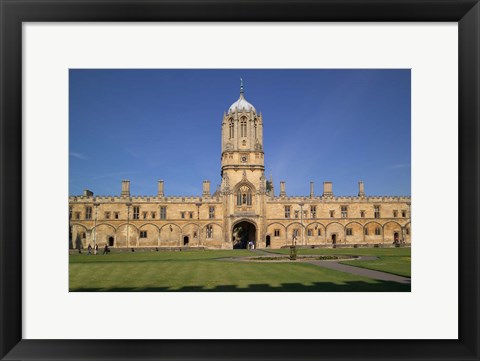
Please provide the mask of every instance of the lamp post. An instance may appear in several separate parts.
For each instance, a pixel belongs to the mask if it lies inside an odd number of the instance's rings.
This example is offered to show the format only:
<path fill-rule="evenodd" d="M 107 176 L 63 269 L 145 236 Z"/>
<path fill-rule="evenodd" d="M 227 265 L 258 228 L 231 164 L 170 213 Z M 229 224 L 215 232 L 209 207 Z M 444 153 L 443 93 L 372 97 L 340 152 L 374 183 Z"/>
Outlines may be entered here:
<path fill-rule="evenodd" d="M 198 243 L 199 247 L 201 245 L 200 230 L 200 224 L 199 211 L 201 204 L 202 203 L 196 203 L 197 209 L 197 231 Z"/>
<path fill-rule="evenodd" d="M 94 253 L 95 255 L 96 243 L 96 228 L 98 213 L 98 208 L 99 204 L 97 203 L 94 204 L 95 210 L 94 227 L 94 233 L 93 237 L 94 247 Z"/>
<path fill-rule="evenodd" d="M 126 247 L 129 248 L 129 218 L 131 202 L 126 204 L 127 208 L 127 224 L 126 241 Z"/>
<path fill-rule="evenodd" d="M 303 218 L 303 207 L 304 203 L 300 203 L 301 210 L 300 214 L 301 212 L 301 244 L 304 245 L 305 243 L 304 239 L 304 235 Z"/>

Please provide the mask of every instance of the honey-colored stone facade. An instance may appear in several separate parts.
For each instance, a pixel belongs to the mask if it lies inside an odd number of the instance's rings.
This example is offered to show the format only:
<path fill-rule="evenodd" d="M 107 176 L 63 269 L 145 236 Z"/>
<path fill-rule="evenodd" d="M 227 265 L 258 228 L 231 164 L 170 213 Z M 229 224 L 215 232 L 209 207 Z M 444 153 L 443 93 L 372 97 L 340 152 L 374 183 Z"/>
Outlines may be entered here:
<path fill-rule="evenodd" d="M 411 198 L 390 196 L 370 197 L 365 195 L 363 182 L 359 182 L 359 192 L 357 197 L 342 197 L 334 196 L 331 182 L 324 182 L 322 196 L 315 196 L 312 182 L 309 196 L 287 197 L 285 182 L 281 182 L 279 195 L 275 196 L 272 179 L 267 182 L 264 172 L 263 129 L 262 115 L 244 98 L 242 86 L 239 98 L 223 116 L 221 165 L 222 183 L 220 189 L 211 195 L 209 181 L 204 181 L 202 196 L 194 197 L 170 197 L 164 195 L 164 181 L 158 181 L 158 192 L 156 196 L 130 196 L 130 182 L 123 179 L 120 196 L 96 196 L 90 191 L 69 198 L 70 222 L 70 249 L 83 249 L 96 244 L 100 247 L 128 248 L 197 247 L 227 249 L 247 247 L 251 241 L 258 248 L 278 248 L 295 244 L 303 246 L 344 246 L 411 244 Z"/>

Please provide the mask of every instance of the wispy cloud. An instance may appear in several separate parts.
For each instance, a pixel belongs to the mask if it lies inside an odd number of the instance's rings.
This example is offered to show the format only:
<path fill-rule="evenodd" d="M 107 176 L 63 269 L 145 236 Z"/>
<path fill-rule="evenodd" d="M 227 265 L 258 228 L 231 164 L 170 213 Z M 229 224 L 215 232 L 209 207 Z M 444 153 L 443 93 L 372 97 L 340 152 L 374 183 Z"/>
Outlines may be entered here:
<path fill-rule="evenodd" d="M 405 168 L 410 167 L 410 164 L 395 164 L 397 165 L 393 165 L 388 168 L 390 169 L 394 169 Z"/>
<path fill-rule="evenodd" d="M 86 160 L 88 160 L 88 157 L 85 155 L 80 153 L 74 152 L 70 152 L 69 155 L 79 159 Z"/>

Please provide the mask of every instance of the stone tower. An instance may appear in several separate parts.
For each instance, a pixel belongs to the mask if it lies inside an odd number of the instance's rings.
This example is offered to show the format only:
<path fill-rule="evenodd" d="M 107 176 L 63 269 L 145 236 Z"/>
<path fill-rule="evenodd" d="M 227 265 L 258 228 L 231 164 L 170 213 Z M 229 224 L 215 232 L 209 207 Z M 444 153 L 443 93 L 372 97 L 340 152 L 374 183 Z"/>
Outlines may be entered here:
<path fill-rule="evenodd" d="M 256 110 L 254 106 L 245 99 L 243 84 L 241 79 L 240 92 L 238 100 L 234 102 L 223 116 L 222 127 L 222 150 L 221 165 L 222 189 L 224 196 L 224 222 L 227 242 L 232 242 L 233 247 L 243 248 L 245 241 L 257 244 L 263 237 L 265 209 L 265 194 L 266 182 L 264 174 L 263 129 L 262 116 Z M 240 246 L 239 242 L 243 242 Z"/>

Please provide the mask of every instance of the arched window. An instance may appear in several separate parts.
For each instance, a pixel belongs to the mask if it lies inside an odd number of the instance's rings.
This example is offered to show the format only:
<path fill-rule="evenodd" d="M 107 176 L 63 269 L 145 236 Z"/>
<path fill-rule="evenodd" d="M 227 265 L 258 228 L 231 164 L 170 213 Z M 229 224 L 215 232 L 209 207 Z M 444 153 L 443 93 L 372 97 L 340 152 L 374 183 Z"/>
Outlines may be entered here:
<path fill-rule="evenodd" d="M 213 238 L 213 226 L 211 225 L 207 225 L 206 230 L 206 238 L 210 238 L 209 239 Z"/>
<path fill-rule="evenodd" d="M 241 137 L 247 137 L 247 122 L 245 118 L 242 118 L 241 123 Z"/>
<path fill-rule="evenodd" d="M 250 188 L 248 186 L 244 185 L 245 186 L 240 187 L 237 193 L 237 206 L 248 205 L 248 206 L 252 205 L 252 196 Z"/>
<path fill-rule="evenodd" d="M 234 137 L 234 124 L 233 119 L 230 119 L 229 126 L 229 139 L 235 138 Z"/>

